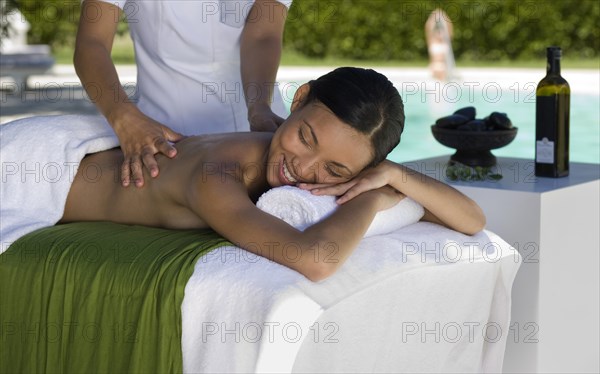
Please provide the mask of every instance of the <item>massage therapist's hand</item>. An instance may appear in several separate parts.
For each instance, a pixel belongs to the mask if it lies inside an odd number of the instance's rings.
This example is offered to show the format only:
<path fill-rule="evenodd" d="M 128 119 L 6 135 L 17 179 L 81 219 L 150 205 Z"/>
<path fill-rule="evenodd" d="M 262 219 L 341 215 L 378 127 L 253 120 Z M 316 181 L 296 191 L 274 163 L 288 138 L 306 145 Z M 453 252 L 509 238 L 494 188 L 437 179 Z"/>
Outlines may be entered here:
<path fill-rule="evenodd" d="M 337 204 L 342 204 L 350 200 L 364 192 L 380 188 L 389 184 L 393 168 L 393 162 L 385 160 L 375 167 L 366 169 L 350 181 L 338 184 L 308 184 L 302 183 L 297 187 L 310 191 L 316 195 L 329 195 L 340 196 L 337 200 Z"/>
<path fill-rule="evenodd" d="M 262 103 L 257 103 L 250 106 L 248 112 L 248 117 L 251 131 L 266 132 L 275 132 L 280 125 L 284 122 L 284 119 L 273 113 L 269 105 Z"/>
<path fill-rule="evenodd" d="M 176 155 L 177 151 L 169 142 L 176 142 L 182 139 L 184 136 L 176 132 L 143 114 L 138 109 L 121 116 L 118 120 L 114 121 L 113 127 L 115 132 L 119 139 L 124 156 L 124 160 L 121 169 L 121 181 L 123 186 L 126 187 L 133 181 L 136 187 L 144 186 L 143 167 L 147 168 L 151 177 L 157 177 L 159 173 L 158 165 L 154 154 L 161 153 L 168 157 L 172 158 Z"/>

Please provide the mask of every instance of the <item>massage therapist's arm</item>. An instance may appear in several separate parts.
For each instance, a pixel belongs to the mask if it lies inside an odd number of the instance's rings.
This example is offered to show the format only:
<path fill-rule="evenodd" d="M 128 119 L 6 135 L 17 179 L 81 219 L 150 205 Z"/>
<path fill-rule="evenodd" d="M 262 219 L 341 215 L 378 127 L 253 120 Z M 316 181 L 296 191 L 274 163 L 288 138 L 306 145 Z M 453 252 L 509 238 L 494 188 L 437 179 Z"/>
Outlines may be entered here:
<path fill-rule="evenodd" d="M 284 120 L 273 113 L 270 106 L 281 55 L 284 25 L 287 15 L 287 8 L 277 0 L 256 0 L 249 13 L 242 33 L 240 43 L 241 75 L 248 112 L 248 120 L 253 131 L 275 131 Z"/>
<path fill-rule="evenodd" d="M 308 228 L 303 233 L 279 219 L 258 209 L 249 198 L 245 186 L 233 176 L 224 174 L 215 176 L 197 176 L 195 185 L 191 186 L 187 198 L 189 206 L 214 230 L 238 246 L 259 255 L 298 271 L 312 281 L 319 281 L 333 274 L 349 256 L 361 239 L 378 211 L 393 205 L 399 201 L 400 195 L 390 188 L 375 190 L 362 194 L 340 208 L 325 220 Z"/>
<path fill-rule="evenodd" d="M 177 150 L 167 142 L 180 140 L 182 136 L 163 125 L 146 116 L 130 101 L 122 87 L 114 64 L 110 55 L 121 9 L 109 3 L 92 0 L 85 0 L 82 5 L 74 56 L 74 67 L 88 95 L 107 119 L 118 137 L 125 156 L 122 166 L 122 185 L 127 186 L 133 181 L 138 188 L 144 184 L 142 169 L 144 165 L 153 177 L 157 176 L 159 171 L 154 155 L 161 152 L 169 157 L 174 157 Z"/>

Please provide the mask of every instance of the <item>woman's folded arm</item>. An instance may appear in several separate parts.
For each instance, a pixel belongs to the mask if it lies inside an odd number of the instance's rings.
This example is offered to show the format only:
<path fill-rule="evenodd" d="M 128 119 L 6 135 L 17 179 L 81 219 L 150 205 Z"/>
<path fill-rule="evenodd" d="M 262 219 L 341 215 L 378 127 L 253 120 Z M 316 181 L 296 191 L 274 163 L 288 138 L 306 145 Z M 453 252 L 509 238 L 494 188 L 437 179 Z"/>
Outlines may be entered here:
<path fill-rule="evenodd" d="M 474 234 L 484 229 L 486 221 L 485 215 L 479 206 L 471 199 L 454 188 L 433 178 L 391 161 L 386 161 L 391 170 L 390 185 L 423 205 L 425 212 L 424 220 L 442 224 L 454 230 L 470 235 Z"/>
<path fill-rule="evenodd" d="M 423 220 L 440 224 L 457 231 L 470 235 L 474 234 L 482 230 L 485 226 L 486 219 L 480 207 L 471 199 L 452 187 L 423 174 L 391 161 L 385 160 L 376 167 L 365 169 L 359 176 L 348 182 L 336 185 L 318 184 L 300 184 L 300 188 L 309 190 L 318 195 L 339 195 L 338 203 L 344 205 L 368 191 L 388 185 L 419 203 L 425 208 L 425 214 Z"/>
<path fill-rule="evenodd" d="M 364 235 L 378 210 L 384 209 L 398 202 L 401 196 L 391 189 L 385 190 L 373 190 L 358 197 L 341 207 L 329 217 L 303 231 L 298 230 L 276 217 L 262 211 L 253 204 L 244 185 L 236 178 L 227 174 L 220 175 L 199 176 L 191 186 L 187 197 L 190 208 L 214 230 L 238 246 L 259 255 L 298 271 L 312 281 L 319 281 L 333 274 L 349 256 Z"/>

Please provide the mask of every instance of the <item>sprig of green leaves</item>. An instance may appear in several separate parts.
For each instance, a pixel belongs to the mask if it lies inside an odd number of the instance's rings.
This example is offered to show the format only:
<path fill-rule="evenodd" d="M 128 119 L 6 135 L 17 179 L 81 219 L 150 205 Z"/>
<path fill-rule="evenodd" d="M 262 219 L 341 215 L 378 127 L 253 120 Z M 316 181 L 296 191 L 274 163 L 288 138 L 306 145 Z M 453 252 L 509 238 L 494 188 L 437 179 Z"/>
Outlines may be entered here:
<path fill-rule="evenodd" d="M 492 180 L 496 181 L 502 179 L 502 175 L 495 172 L 493 167 L 485 167 L 477 166 L 473 167 L 459 163 L 455 162 L 450 162 L 446 170 L 446 176 L 449 180 L 454 181 L 479 181 Z"/>

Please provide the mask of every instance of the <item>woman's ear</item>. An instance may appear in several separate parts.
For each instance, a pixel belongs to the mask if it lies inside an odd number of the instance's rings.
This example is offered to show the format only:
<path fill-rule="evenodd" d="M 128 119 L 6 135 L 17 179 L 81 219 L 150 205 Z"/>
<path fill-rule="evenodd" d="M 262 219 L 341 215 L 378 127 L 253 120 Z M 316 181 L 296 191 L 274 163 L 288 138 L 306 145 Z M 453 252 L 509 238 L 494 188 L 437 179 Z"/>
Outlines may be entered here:
<path fill-rule="evenodd" d="M 290 108 L 292 112 L 296 110 L 298 108 L 302 107 L 302 106 L 306 99 L 310 90 L 310 86 L 307 82 L 298 88 L 294 95 L 294 97 Z"/>

